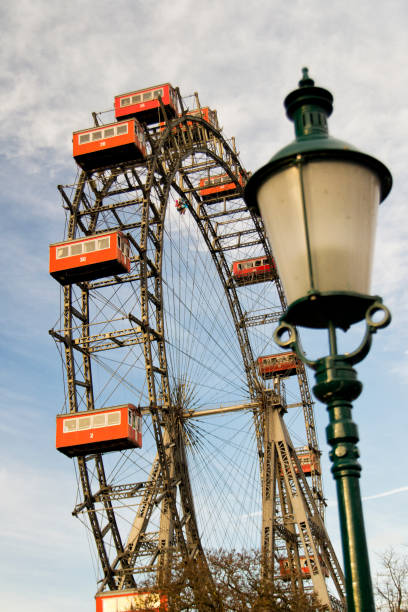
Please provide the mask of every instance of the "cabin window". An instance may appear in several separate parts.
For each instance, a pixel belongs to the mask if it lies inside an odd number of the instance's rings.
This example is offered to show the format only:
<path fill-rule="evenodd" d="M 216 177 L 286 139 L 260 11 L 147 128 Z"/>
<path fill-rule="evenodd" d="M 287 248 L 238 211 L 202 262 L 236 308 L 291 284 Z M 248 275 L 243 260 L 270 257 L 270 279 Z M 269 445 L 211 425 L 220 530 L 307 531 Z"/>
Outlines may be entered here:
<path fill-rule="evenodd" d="M 63 431 L 64 433 L 68 433 L 76 431 L 76 425 L 77 419 L 75 418 L 71 418 L 73 419 L 68 419 L 64 420 L 63 425 Z"/>
<path fill-rule="evenodd" d="M 95 427 L 101 427 L 105 426 L 105 419 L 106 415 L 104 414 L 97 414 L 99 415 L 94 415 L 92 419 L 92 426 Z"/>
<path fill-rule="evenodd" d="M 127 123 L 122 125 L 117 126 L 116 130 L 117 134 L 117 135 L 124 134 L 128 133 L 128 125 Z"/>
<path fill-rule="evenodd" d="M 65 247 L 58 247 L 56 251 L 56 257 L 57 259 L 67 257 L 69 253 L 69 250 L 67 246 L 63 246 Z"/>
<path fill-rule="evenodd" d="M 79 430 L 88 429 L 91 427 L 91 417 L 87 416 L 88 417 L 82 417 L 78 418 L 78 428 Z"/>
<path fill-rule="evenodd" d="M 130 105 L 131 101 L 130 102 L 130 98 L 131 97 L 121 98 L 120 103 L 121 107 L 124 107 Z"/>
<path fill-rule="evenodd" d="M 107 414 L 107 425 L 109 426 L 120 425 L 121 421 L 121 413 L 118 411 L 114 412 L 112 412 Z"/>
<path fill-rule="evenodd" d="M 101 139 L 102 139 L 102 131 L 97 131 L 92 133 L 92 140 L 95 141 Z"/>
<path fill-rule="evenodd" d="M 97 240 L 97 249 L 100 250 L 106 249 L 110 247 L 110 238 L 108 235 L 107 237 L 101 238 Z"/>
<path fill-rule="evenodd" d="M 152 92 L 150 91 L 151 92 L 147 92 L 143 93 L 143 101 L 147 101 L 152 99 L 153 95 L 152 97 Z"/>
<path fill-rule="evenodd" d="M 88 133 L 84 134 L 81 134 L 79 137 L 79 144 L 83 144 L 89 142 L 90 140 L 90 134 Z"/>
<path fill-rule="evenodd" d="M 88 253 L 95 250 L 95 241 L 88 241 L 84 243 L 84 252 L 88 252 Z"/>
<path fill-rule="evenodd" d="M 261 266 L 262 264 L 261 260 L 256 260 L 255 262 L 255 266 Z"/>
<path fill-rule="evenodd" d="M 104 130 L 104 138 L 109 138 L 114 136 L 115 134 L 115 129 L 113 128 L 109 128 Z"/>
<path fill-rule="evenodd" d="M 82 253 L 82 243 L 79 243 L 71 245 L 70 250 L 71 255 L 77 255 Z"/>
<path fill-rule="evenodd" d="M 120 425 L 121 421 L 121 413 L 118 411 L 115 412 L 91 415 L 68 419 L 64 419 L 63 424 L 63 433 L 71 433 L 81 429 L 81 431 L 93 428 L 97 428 L 107 426 L 111 426 Z"/>
<path fill-rule="evenodd" d="M 133 95 L 132 98 L 132 103 L 135 104 L 140 103 L 141 101 L 141 95 L 139 94 L 137 95 Z"/>
<path fill-rule="evenodd" d="M 163 89 L 159 89 L 155 91 L 154 92 L 154 98 L 156 98 L 156 100 L 159 96 L 163 97 Z"/>

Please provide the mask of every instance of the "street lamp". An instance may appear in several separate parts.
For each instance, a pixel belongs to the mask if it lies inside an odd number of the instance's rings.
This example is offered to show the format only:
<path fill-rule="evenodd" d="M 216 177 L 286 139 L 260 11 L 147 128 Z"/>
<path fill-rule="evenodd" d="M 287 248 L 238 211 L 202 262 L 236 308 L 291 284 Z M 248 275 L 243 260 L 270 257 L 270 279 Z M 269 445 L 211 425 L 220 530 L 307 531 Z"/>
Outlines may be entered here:
<path fill-rule="evenodd" d="M 295 123 L 295 141 L 282 149 L 250 178 L 245 189 L 245 201 L 263 220 L 289 304 L 274 335 L 276 341 L 281 347 L 293 349 L 302 361 L 315 370 L 316 384 L 313 389 L 315 396 L 328 406 L 329 424 L 326 430 L 328 442 L 331 446 L 332 473 L 336 481 L 344 561 L 348 612 L 370 612 L 375 611 L 359 485 L 361 467 L 358 461 L 358 429 L 351 416 L 352 401 L 360 395 L 362 387 L 352 366 L 361 361 L 368 353 L 373 333 L 389 324 L 391 315 L 379 296 L 370 295 L 370 282 L 378 205 L 389 193 L 392 183 L 391 174 L 381 162 L 344 142 L 329 136 L 326 122 L 333 109 L 333 96 L 326 89 L 315 86 L 305 67 L 299 87 L 285 98 L 286 115 Z M 305 356 L 298 340 L 296 326 L 328 330 L 329 355 L 313 362 Z M 359 347 L 351 353 L 338 354 L 336 328 L 347 330 L 351 325 L 366 319 L 366 333 Z"/>

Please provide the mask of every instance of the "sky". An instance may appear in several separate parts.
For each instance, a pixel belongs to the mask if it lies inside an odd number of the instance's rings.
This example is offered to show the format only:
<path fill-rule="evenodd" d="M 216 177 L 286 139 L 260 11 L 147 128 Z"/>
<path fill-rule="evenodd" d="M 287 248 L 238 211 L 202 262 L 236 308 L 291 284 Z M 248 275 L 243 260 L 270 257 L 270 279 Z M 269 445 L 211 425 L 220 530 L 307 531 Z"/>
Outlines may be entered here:
<path fill-rule="evenodd" d="M 365 390 L 355 403 L 354 418 L 359 427 L 365 521 L 373 573 L 378 569 L 379 556 L 389 545 L 403 551 L 408 542 L 408 487 L 406 450 L 408 373 L 408 312 L 406 199 L 408 186 L 405 168 L 408 156 L 407 119 L 408 82 L 406 73 L 408 4 L 403 0 L 343 2 L 251 0 L 144 2 L 138 0 L 49 2 L 45 0 L 16 0 L 1 7 L 2 36 L 0 72 L 1 90 L 1 201 L 3 236 L 0 255 L 3 262 L 0 339 L 1 372 L 0 473 L 2 500 L 0 507 L 0 585 L 2 608 L 13 612 L 61 610 L 93 611 L 96 582 L 91 543 L 80 523 L 71 516 L 77 488 L 71 465 L 54 448 L 54 419 L 64 400 L 62 369 L 55 345 L 47 333 L 60 315 L 60 291 L 48 272 L 48 245 L 64 238 L 65 219 L 56 185 L 72 183 L 77 173 L 71 150 L 71 132 L 92 125 L 91 112 L 111 109 L 116 94 L 167 81 L 180 88 L 183 97 L 199 92 L 201 102 L 216 109 L 226 138 L 235 137 L 245 169 L 254 171 L 294 137 L 292 127 L 284 115 L 283 98 L 298 85 L 302 66 L 308 66 L 311 78 L 334 94 L 334 111 L 329 123 L 330 134 L 351 143 L 383 161 L 393 173 L 394 189 L 380 208 L 372 291 L 382 296 L 393 315 L 392 325 L 375 336 L 370 355 L 357 368 Z M 325 493 L 328 500 L 327 526 L 335 546 L 340 553 L 334 486 L 330 476 L 324 430 L 327 418 L 323 405 L 314 407 L 323 455 Z"/>

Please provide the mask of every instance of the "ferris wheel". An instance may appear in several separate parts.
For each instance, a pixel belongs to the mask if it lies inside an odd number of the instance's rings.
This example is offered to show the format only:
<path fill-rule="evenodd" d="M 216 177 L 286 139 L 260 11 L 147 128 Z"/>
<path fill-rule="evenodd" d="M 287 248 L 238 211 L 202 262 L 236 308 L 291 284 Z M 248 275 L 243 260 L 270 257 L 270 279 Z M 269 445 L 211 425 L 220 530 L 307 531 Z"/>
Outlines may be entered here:
<path fill-rule="evenodd" d="M 206 552 L 213 549 L 236 550 L 261 548 L 267 573 L 285 581 L 295 592 L 313 588 L 329 610 L 344 609 L 343 575 L 323 523 L 324 503 L 321 483 L 319 453 L 312 404 L 304 367 L 293 354 L 283 354 L 272 342 L 272 332 L 286 302 L 261 221 L 248 210 L 241 196 L 248 174 L 241 165 L 234 141 L 225 139 L 214 110 L 200 105 L 198 97 L 184 99 L 169 83 L 115 97 L 115 121 L 102 125 L 94 113 L 95 127 L 73 133 L 74 155 L 80 171 L 74 184 L 59 187 L 67 217 L 67 231 L 63 241 L 50 246 L 50 272 L 63 287 L 63 311 L 60 325 L 51 330 L 65 365 L 66 404 L 57 419 L 57 449 L 76 460 L 80 496 L 73 513 L 87 524 L 95 542 L 100 571 L 98 598 L 137 594 L 142 579 L 154 573 L 162 581 L 175 556 L 205 563 Z"/>

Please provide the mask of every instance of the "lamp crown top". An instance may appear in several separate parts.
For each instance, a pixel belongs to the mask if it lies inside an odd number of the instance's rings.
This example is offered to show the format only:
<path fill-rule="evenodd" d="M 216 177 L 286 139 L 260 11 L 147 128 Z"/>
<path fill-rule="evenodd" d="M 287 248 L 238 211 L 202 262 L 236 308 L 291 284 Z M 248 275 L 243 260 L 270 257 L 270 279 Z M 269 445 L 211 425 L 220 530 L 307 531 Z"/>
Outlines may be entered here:
<path fill-rule="evenodd" d="M 327 118 L 331 115 L 333 108 L 333 96 L 329 91 L 323 88 L 315 86 L 314 81 L 309 75 L 308 68 L 304 67 L 302 70 L 302 78 L 299 82 L 299 88 L 289 93 L 284 102 L 288 116 L 295 124 L 296 139 L 301 140 L 313 137 L 328 137 Z"/>

